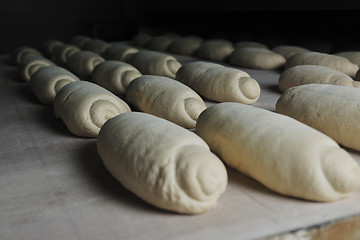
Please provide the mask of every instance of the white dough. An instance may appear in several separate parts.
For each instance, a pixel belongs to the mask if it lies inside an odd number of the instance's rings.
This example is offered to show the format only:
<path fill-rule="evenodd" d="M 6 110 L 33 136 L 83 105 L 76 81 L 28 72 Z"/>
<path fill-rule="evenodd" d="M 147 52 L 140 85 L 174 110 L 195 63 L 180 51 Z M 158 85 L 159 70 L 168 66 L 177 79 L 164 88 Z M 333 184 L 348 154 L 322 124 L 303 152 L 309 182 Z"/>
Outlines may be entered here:
<path fill-rule="evenodd" d="M 75 53 L 68 58 L 68 68 L 75 74 L 79 77 L 89 78 L 92 72 L 97 65 L 104 61 L 105 61 L 101 56 L 95 53 L 94 52 L 81 50 Z"/>
<path fill-rule="evenodd" d="M 132 55 L 127 62 L 132 65 L 138 69 L 142 74 L 147 75 L 156 75 L 168 77 L 175 78 L 176 73 L 181 66 L 180 62 L 179 62 L 172 56 L 158 52 L 146 50 L 142 50 Z"/>
<path fill-rule="evenodd" d="M 18 71 L 21 79 L 26 82 L 29 82 L 32 75 L 38 70 L 42 67 L 56 65 L 52 61 L 42 56 L 34 55 L 32 56 L 28 56 L 23 58 L 23 59 L 19 65 Z"/>
<path fill-rule="evenodd" d="M 148 34 L 144 33 L 140 33 L 135 36 L 134 37 L 131 42 L 132 42 L 132 44 L 136 46 L 140 46 L 142 47 L 146 46 L 149 41 L 151 40 L 152 36 Z"/>
<path fill-rule="evenodd" d="M 224 192 L 227 184 L 227 171 L 220 159 L 210 151 L 206 143 L 194 133 L 163 119 L 144 113 L 132 112 L 122 114 L 107 121 L 101 129 L 97 141 L 98 152 L 107 170 L 126 188 L 147 202 L 159 208 L 180 213 L 191 214 L 203 213 L 214 208 L 220 195 Z"/>
<path fill-rule="evenodd" d="M 220 62 L 224 61 L 228 60 L 227 59 L 234 50 L 234 48 L 233 44 L 229 41 L 222 39 L 209 39 L 211 40 L 204 41 L 198 49 L 196 55 L 197 57 L 209 60 L 220 61 Z"/>
<path fill-rule="evenodd" d="M 54 101 L 54 108 L 55 116 L 62 119 L 62 120 L 66 125 L 70 132 L 71 132 L 75 135 L 85 137 L 97 137 L 101 127 L 107 120 L 122 113 L 131 111 L 128 105 L 122 100 L 107 90 L 93 83 L 85 81 L 74 81 L 63 87 L 57 94 Z"/>
<path fill-rule="evenodd" d="M 197 118 L 202 111 L 207 107 L 199 95 L 187 86 L 175 80 L 166 77 L 145 75 L 132 81 L 127 90 L 127 99 L 128 103 L 143 111 L 168 120 L 177 124 L 185 128 L 195 128 Z"/>
<path fill-rule="evenodd" d="M 204 41 L 202 38 L 195 36 L 188 36 L 174 40 L 171 44 L 168 49 L 168 51 L 179 54 L 188 55 L 195 55 L 196 52 Z"/>
<path fill-rule="evenodd" d="M 43 44 L 43 51 L 45 56 L 50 58 L 52 54 L 55 47 L 60 46 L 64 44 L 63 42 L 55 39 L 50 39 L 46 40 Z"/>
<path fill-rule="evenodd" d="M 35 95 L 41 103 L 52 105 L 57 93 L 63 87 L 67 84 L 74 81 L 79 81 L 78 77 L 77 77 L 66 69 L 56 66 L 48 66 L 40 68 L 36 73 L 35 72 L 32 76 L 30 80 L 30 87 Z"/>
<path fill-rule="evenodd" d="M 242 173 L 255 179 L 274 191 L 286 195 L 316 201 L 333 201 L 350 196 L 360 187 L 360 169 L 356 161 L 332 139 L 324 134 L 292 118 L 266 110 L 255 107 L 237 103 L 221 103 L 209 107 L 199 115 L 195 132 L 206 141 L 213 152 L 229 165 Z"/>
<path fill-rule="evenodd" d="M 114 44 L 106 50 L 103 54 L 102 56 L 106 59 L 109 60 L 115 60 L 125 62 L 135 53 L 139 51 L 139 50 L 133 47 L 128 46 L 124 44 Z"/>
<path fill-rule="evenodd" d="M 69 44 L 63 44 L 54 47 L 51 55 L 51 59 L 58 65 L 66 67 L 67 65 L 68 60 L 72 55 L 81 50 L 77 46 Z"/>
<path fill-rule="evenodd" d="M 111 48 L 111 44 L 100 39 L 92 39 L 90 40 L 85 42 L 82 48 L 84 50 L 91 51 L 96 53 L 100 55 L 102 55 L 110 46 Z"/>
<path fill-rule="evenodd" d="M 242 41 L 235 43 L 234 46 L 235 49 L 239 48 L 252 47 L 267 49 L 268 49 L 270 48 L 266 45 L 262 43 L 253 41 Z"/>
<path fill-rule="evenodd" d="M 126 95 L 126 90 L 130 82 L 134 79 L 143 75 L 135 68 L 131 65 L 124 62 L 116 61 L 104 61 L 96 66 L 92 72 L 91 77 L 92 81 L 114 93 L 120 95 Z"/>
<path fill-rule="evenodd" d="M 84 47 L 85 43 L 91 40 L 92 38 L 82 35 L 77 35 L 73 37 L 70 41 L 70 43 L 76 46 L 81 49 Z"/>
<path fill-rule="evenodd" d="M 360 89 L 338 86 L 314 84 L 299 86 L 286 90 L 278 100 L 276 106 L 276 112 L 287 115 L 300 121 L 324 133 L 332 138 L 341 145 L 360 151 L 360 125 L 359 121 L 360 113 L 359 109 L 360 103 Z"/>
<path fill-rule="evenodd" d="M 350 62 L 347 58 L 330 54 L 315 52 L 305 52 L 303 53 L 297 54 L 291 57 L 287 60 L 285 65 L 285 69 L 295 66 L 300 65 L 319 65 L 329 67 L 339 71 L 343 72 L 353 78 L 354 78 L 356 73 L 359 69 L 357 65 Z"/>
<path fill-rule="evenodd" d="M 194 90 L 201 95 L 210 100 L 221 102 L 230 101 L 235 102 L 239 102 L 247 104 L 252 104 L 256 102 L 260 95 L 260 87 L 258 83 L 255 79 L 251 78 L 249 74 L 243 71 L 233 68 L 225 67 L 218 64 L 206 62 L 192 62 L 183 65 L 177 73 L 176 80 L 180 81 Z"/>
<path fill-rule="evenodd" d="M 333 55 L 335 55 L 347 58 L 350 61 L 360 67 L 360 51 L 346 51 L 342 52 L 338 52 Z"/>
<path fill-rule="evenodd" d="M 21 47 L 16 48 L 11 54 L 10 58 L 12 63 L 15 65 L 19 65 L 23 60 L 24 59 L 29 56 L 42 56 L 42 53 L 41 53 L 37 50 L 34 48 L 25 46 L 21 46 Z"/>
<path fill-rule="evenodd" d="M 308 52 L 311 51 L 307 49 L 299 46 L 285 45 L 279 45 L 281 46 L 277 46 L 273 48 L 272 47 L 272 51 L 283 56 L 286 59 L 288 59 L 293 56 L 297 54 L 304 53 L 304 52 Z"/>
<path fill-rule="evenodd" d="M 344 86 L 353 87 L 359 87 L 360 83 L 354 80 L 348 75 L 344 73 L 328 67 L 316 65 L 299 65 L 289 68 L 282 72 L 279 78 L 278 83 L 280 91 L 284 91 L 292 87 L 302 85 L 315 83 L 313 84 L 327 84 Z"/>
<path fill-rule="evenodd" d="M 175 37 L 167 36 L 163 35 L 165 36 L 155 36 L 150 39 L 148 43 L 147 41 L 146 47 L 152 50 L 159 51 L 167 51 L 168 47 L 172 44 L 175 39 L 178 39 Z"/>
<path fill-rule="evenodd" d="M 268 49 L 263 48 L 251 47 L 245 48 L 238 48 L 233 51 L 229 58 L 229 63 L 238 66 L 256 69 L 261 69 L 265 70 L 282 68 L 286 61 L 286 60 L 283 56 L 272 51 Z"/>

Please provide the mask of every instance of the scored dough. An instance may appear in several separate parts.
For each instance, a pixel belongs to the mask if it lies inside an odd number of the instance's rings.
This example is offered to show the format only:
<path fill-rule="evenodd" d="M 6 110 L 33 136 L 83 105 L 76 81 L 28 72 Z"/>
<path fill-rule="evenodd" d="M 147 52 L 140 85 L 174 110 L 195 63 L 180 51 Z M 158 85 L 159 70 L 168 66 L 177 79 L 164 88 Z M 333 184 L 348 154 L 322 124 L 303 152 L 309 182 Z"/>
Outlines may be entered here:
<path fill-rule="evenodd" d="M 93 83 L 85 81 L 74 81 L 63 87 L 57 94 L 54 101 L 54 112 L 56 117 L 61 118 L 68 128 L 74 135 L 86 137 L 97 137 L 101 127 L 107 120 L 122 113 L 131 111 L 128 105 L 122 100 L 107 90 Z"/>
<path fill-rule="evenodd" d="M 143 75 L 135 68 L 131 65 L 124 62 L 116 61 L 104 61 L 96 66 L 92 72 L 91 77 L 92 81 L 114 93 L 120 95 L 126 95 L 126 90 L 130 82 L 134 79 Z"/>
<path fill-rule="evenodd" d="M 328 67 L 316 65 L 300 65 L 289 68 L 281 73 L 278 82 L 279 88 L 282 92 L 289 88 L 300 85 L 311 84 L 311 83 L 320 84 L 327 84 L 344 86 L 353 87 L 360 87 L 360 82 L 355 81 L 348 75 L 344 73 Z"/>
<path fill-rule="evenodd" d="M 179 62 L 172 56 L 158 52 L 146 50 L 142 50 L 132 55 L 127 62 L 132 65 L 138 69 L 142 74 L 147 75 L 156 75 L 168 77 L 175 78 L 176 73 L 181 66 L 180 62 Z"/>
<path fill-rule="evenodd" d="M 271 69 L 277 69 L 281 67 L 285 64 L 286 60 L 283 56 L 272 51 L 264 48 L 250 47 L 245 48 L 238 48 L 233 51 L 229 58 L 229 63 L 238 66 L 251 68 L 268 70 Z"/>
<path fill-rule="evenodd" d="M 355 77 L 356 73 L 359 69 L 357 65 L 352 63 L 344 57 L 334 55 L 330 54 L 315 52 L 306 52 L 298 54 L 291 57 L 287 60 L 285 65 L 285 69 L 295 66 L 300 65 L 319 65 L 329 67 L 339 71 L 343 72 L 353 78 Z"/>
<path fill-rule="evenodd" d="M 105 61 L 101 56 L 95 53 L 94 52 L 81 50 L 75 53 L 68 58 L 68 68 L 79 77 L 89 78 L 90 77 L 93 70 L 97 65 L 104 61 Z"/>
<path fill-rule="evenodd" d="M 21 79 L 26 82 L 29 82 L 32 75 L 38 70 L 42 67 L 56 65 L 52 61 L 42 56 L 34 55 L 32 56 L 28 56 L 23 58 L 23 59 L 19 65 L 18 71 Z"/>
<path fill-rule="evenodd" d="M 127 92 L 127 100 L 129 104 L 133 105 L 138 109 L 146 113 L 149 113 L 168 120 L 177 124 L 185 128 L 194 128 L 196 124 L 196 121 L 200 113 L 207 107 L 199 95 L 186 85 L 172 79 L 166 77 L 145 75 L 134 80 L 130 83 Z"/>
<path fill-rule="evenodd" d="M 220 103 L 209 107 L 200 114 L 196 127 L 196 133 L 206 141 L 213 152 L 232 167 L 262 183 L 269 188 L 282 194 L 317 201 L 334 201 L 351 195 L 360 187 L 360 169 L 356 161 L 332 139 L 324 134 L 292 118 L 266 110 L 255 107 L 237 103 Z"/>
<path fill-rule="evenodd" d="M 159 208 L 181 213 L 192 214 L 204 213 L 214 208 L 220 195 L 224 192 L 227 184 L 227 172 L 225 166 L 217 156 L 210 151 L 206 143 L 194 133 L 168 121 L 149 114 L 136 112 L 122 114 L 107 121 L 101 129 L 97 141 L 98 152 L 107 170 L 126 188 L 147 202 Z"/>
<path fill-rule="evenodd" d="M 243 71 L 233 68 L 225 67 L 218 64 L 206 62 L 191 62 L 183 65 L 178 71 L 176 75 L 176 80 L 180 81 L 194 90 L 201 95 L 210 100 L 221 102 L 230 101 L 235 102 L 239 102 L 247 104 L 252 104 L 256 102 L 260 95 L 260 87 L 257 81 L 249 76 L 250 75 Z"/>
<path fill-rule="evenodd" d="M 358 120 L 360 116 L 359 105 L 360 107 L 360 89 L 339 86 L 316 84 L 310 84 L 291 88 L 284 92 L 277 102 L 276 107 L 276 112 L 287 115 L 300 121 L 324 133 L 332 138 L 341 145 L 360 151 L 360 124 Z"/>
<path fill-rule="evenodd" d="M 233 43 L 227 40 L 223 39 L 209 39 L 211 40 L 204 41 L 198 49 L 196 55 L 197 57 L 209 60 L 220 61 L 226 61 L 226 60 L 234 50 L 234 48 Z"/>
<path fill-rule="evenodd" d="M 30 87 L 35 95 L 41 103 L 52 105 L 57 93 L 63 87 L 67 84 L 71 82 L 80 80 L 76 76 L 67 70 L 63 68 L 56 66 L 48 66 L 40 68 L 36 73 L 35 72 L 32 76 L 30 80 Z"/>

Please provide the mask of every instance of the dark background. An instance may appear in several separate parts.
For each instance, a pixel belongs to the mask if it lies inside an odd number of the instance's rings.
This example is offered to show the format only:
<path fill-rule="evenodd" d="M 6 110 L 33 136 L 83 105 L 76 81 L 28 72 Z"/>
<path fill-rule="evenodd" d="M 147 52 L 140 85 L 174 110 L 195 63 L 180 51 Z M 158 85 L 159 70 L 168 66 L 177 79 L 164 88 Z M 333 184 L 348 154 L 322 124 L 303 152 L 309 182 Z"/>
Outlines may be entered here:
<path fill-rule="evenodd" d="M 155 35 L 167 32 L 173 32 L 183 35 L 193 34 L 206 38 L 222 37 L 233 41 L 244 40 L 250 40 L 261 41 L 270 45 L 276 45 L 282 43 L 296 44 L 301 42 L 305 47 L 308 41 L 319 41 L 325 49 L 326 43 L 335 44 L 337 49 L 341 50 L 355 46 L 359 42 L 358 31 L 360 24 L 360 1 L 351 1 L 347 0 L 332 2 L 323 0 L 319 1 L 304 0 L 299 2 L 282 0 L 268 1 L 253 0 L 239 1 L 220 0 L 216 1 L 197 0 L 179 0 L 175 1 L 157 0 L 148 1 L 142 0 L 103 0 L 99 1 L 83 0 L 64 0 L 60 1 L 42 0 L 0 0 L 0 18 L 1 36 L 0 53 L 9 53 L 17 46 L 24 45 L 40 48 L 46 39 L 56 39 L 67 42 L 76 34 L 82 34 L 108 41 L 130 40 L 136 33 L 143 32 Z"/>

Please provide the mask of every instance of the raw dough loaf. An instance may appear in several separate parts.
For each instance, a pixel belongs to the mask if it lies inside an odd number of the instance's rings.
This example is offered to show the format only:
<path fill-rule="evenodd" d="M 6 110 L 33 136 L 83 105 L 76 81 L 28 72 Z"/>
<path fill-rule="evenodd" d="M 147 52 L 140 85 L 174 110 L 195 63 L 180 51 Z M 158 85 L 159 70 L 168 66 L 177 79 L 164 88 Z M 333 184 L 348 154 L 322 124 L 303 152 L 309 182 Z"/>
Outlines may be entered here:
<path fill-rule="evenodd" d="M 226 61 L 227 59 L 234 50 L 234 48 L 233 44 L 229 41 L 222 39 L 213 39 L 205 41 L 204 41 L 198 49 L 197 53 L 197 57 L 209 60 L 220 61 Z"/>
<path fill-rule="evenodd" d="M 184 55 L 195 55 L 196 52 L 199 48 L 203 42 L 203 39 L 199 37 L 195 36 L 188 36 L 174 40 L 170 46 L 169 45 L 168 51 L 171 52 Z"/>
<path fill-rule="evenodd" d="M 324 53 L 314 52 L 306 52 L 295 55 L 291 57 L 287 60 L 285 65 L 285 69 L 295 66 L 300 65 L 317 65 L 329 67 L 339 71 L 343 72 L 353 78 L 355 77 L 355 75 L 359 68 L 357 65 L 352 63 L 347 59 L 343 57 Z"/>
<path fill-rule="evenodd" d="M 145 75 L 136 79 L 130 83 L 127 92 L 127 100 L 129 104 L 144 112 L 166 119 L 179 125 L 185 128 L 195 128 L 197 118 L 202 111 L 207 107 L 199 95 L 190 88 L 179 82 L 166 77 Z"/>
<path fill-rule="evenodd" d="M 360 169 L 356 161 L 332 139 L 324 134 L 292 118 L 266 110 L 251 106 L 235 103 L 221 103 L 209 107 L 199 115 L 195 132 L 207 142 L 211 150 L 230 166 L 255 179 L 271 189 L 282 194 L 317 201 L 333 201 L 350 196 L 360 185 Z"/>
<path fill-rule="evenodd" d="M 63 42 L 55 39 L 48 39 L 50 40 L 46 40 L 43 44 L 43 51 L 45 56 L 50 58 L 55 47 L 60 46 L 64 44 Z"/>
<path fill-rule="evenodd" d="M 135 53 L 137 53 L 139 50 L 130 46 L 128 46 L 124 44 L 113 44 L 111 47 L 106 50 L 102 56 L 106 59 L 109 60 L 115 60 L 125 62 Z"/>
<path fill-rule="evenodd" d="M 249 76 L 250 75 L 243 71 L 236 69 L 222 66 L 218 64 L 206 62 L 191 62 L 183 65 L 178 71 L 176 75 L 176 80 L 180 81 L 208 99 L 219 102 L 231 101 L 232 102 L 239 102 L 247 104 L 252 104 L 256 102 L 260 95 L 260 87 L 257 81 Z"/>
<path fill-rule="evenodd" d="M 285 45 L 282 45 L 272 48 L 272 51 L 283 56 L 286 59 L 288 59 L 293 56 L 297 54 L 304 53 L 304 52 L 308 52 L 311 51 L 307 49 L 299 46 Z"/>
<path fill-rule="evenodd" d="M 227 183 L 227 172 L 225 166 L 217 156 L 210 151 L 206 143 L 194 133 L 168 121 L 149 114 L 136 112 L 122 114 L 107 121 L 101 129 L 97 141 L 98 152 L 106 168 L 123 186 L 147 202 L 159 208 L 186 214 L 196 214 L 208 211 L 215 207 L 218 199 L 225 190 Z"/>
<path fill-rule="evenodd" d="M 229 58 L 229 63 L 239 66 L 244 67 L 256 69 L 268 70 L 272 69 L 276 69 L 280 68 L 285 64 L 286 60 L 283 56 L 272 51 L 264 48 L 249 47 L 247 48 L 238 48 L 233 51 Z"/>
<path fill-rule="evenodd" d="M 135 35 L 134 37 L 131 42 L 132 42 L 132 44 L 136 46 L 140 46 L 142 47 L 146 46 L 149 41 L 151 40 L 152 36 L 148 34 L 142 33 Z"/>
<path fill-rule="evenodd" d="M 131 111 L 128 105 L 122 100 L 107 90 L 93 83 L 85 81 L 74 81 L 63 87 L 57 94 L 54 101 L 54 108 L 55 116 L 63 120 L 70 132 L 77 136 L 90 137 L 97 137 L 101 127 L 107 120 L 122 113 Z"/>
<path fill-rule="evenodd" d="M 81 50 L 75 53 L 68 58 L 68 68 L 79 77 L 89 78 L 94 68 L 99 64 L 104 61 L 105 61 L 101 56 L 95 53 L 94 52 Z"/>
<path fill-rule="evenodd" d="M 23 60 L 25 58 L 29 56 L 42 56 L 42 53 L 41 53 L 37 50 L 35 48 L 24 46 L 22 46 L 17 48 L 11 53 L 10 59 L 11 63 L 15 65 L 19 65 Z"/>
<path fill-rule="evenodd" d="M 96 66 L 92 72 L 91 77 L 92 81 L 114 93 L 120 95 L 126 95 L 126 90 L 130 82 L 134 79 L 143 75 L 136 69 L 136 68 L 129 64 L 123 62 L 115 61 L 104 61 Z"/>
<path fill-rule="evenodd" d="M 146 45 L 146 47 L 152 50 L 159 51 L 167 51 L 168 48 L 176 38 L 176 37 L 167 36 L 163 35 L 165 36 L 156 36 L 152 37 Z"/>
<path fill-rule="evenodd" d="M 300 121 L 324 133 L 332 138 L 341 145 L 360 151 L 360 124 L 358 120 L 360 116 L 359 108 L 360 104 L 360 89 L 339 86 L 315 84 L 311 84 L 292 88 L 284 92 L 277 102 L 276 107 L 276 112 L 287 115 Z"/>
<path fill-rule="evenodd" d="M 259 48 L 268 49 L 270 48 L 266 45 L 262 43 L 253 41 L 241 41 L 234 44 L 234 48 L 236 49 L 239 48 L 254 47 Z"/>
<path fill-rule="evenodd" d="M 63 87 L 67 84 L 71 82 L 80 80 L 76 76 L 67 70 L 61 67 L 57 66 L 49 66 L 40 68 L 37 72 L 33 74 L 30 80 L 30 87 L 35 95 L 41 103 L 52 105 L 57 93 Z"/>
<path fill-rule="evenodd" d="M 317 65 L 299 65 L 289 68 L 282 72 L 279 78 L 278 84 L 280 91 L 284 91 L 291 87 L 313 83 L 318 84 L 327 84 L 344 86 L 353 87 L 360 87 L 360 82 L 355 81 L 348 75 L 344 73 L 331 68 Z"/>
<path fill-rule="evenodd" d="M 340 52 L 333 54 L 335 55 L 347 58 L 349 61 L 357 65 L 358 66 L 360 66 L 360 51 L 343 51 L 345 52 Z"/>
<path fill-rule="evenodd" d="M 146 50 L 142 50 L 132 55 L 127 62 L 132 65 L 138 69 L 142 74 L 151 75 L 155 75 L 164 76 L 172 78 L 175 78 L 176 73 L 181 66 L 181 64 L 172 56 L 158 52 Z"/>
<path fill-rule="evenodd" d="M 92 38 L 85 36 L 81 35 L 77 35 L 75 36 L 71 39 L 70 43 L 76 46 L 81 49 L 84 47 L 85 43 L 91 40 Z"/>
<path fill-rule="evenodd" d="M 84 50 L 91 51 L 96 53 L 100 55 L 102 55 L 110 46 L 111 48 L 111 44 L 102 40 L 98 39 L 92 39 L 88 41 L 87 41 L 82 48 Z"/>
<path fill-rule="evenodd" d="M 81 49 L 76 46 L 71 44 L 63 44 L 54 47 L 51 55 L 51 59 L 58 65 L 66 67 L 67 66 L 68 58 L 70 58 L 72 55 L 80 50 Z"/>
<path fill-rule="evenodd" d="M 19 66 L 18 71 L 21 79 L 26 82 L 29 82 L 32 75 L 38 70 L 42 67 L 56 65 L 52 61 L 42 56 L 28 56 L 24 58 L 23 59 Z"/>

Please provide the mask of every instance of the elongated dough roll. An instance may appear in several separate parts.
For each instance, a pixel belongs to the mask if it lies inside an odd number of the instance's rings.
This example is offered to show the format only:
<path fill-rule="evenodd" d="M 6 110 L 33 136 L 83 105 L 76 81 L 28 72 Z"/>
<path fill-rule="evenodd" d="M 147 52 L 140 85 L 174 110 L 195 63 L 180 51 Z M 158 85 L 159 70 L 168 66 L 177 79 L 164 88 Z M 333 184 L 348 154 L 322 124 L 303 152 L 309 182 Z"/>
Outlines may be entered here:
<path fill-rule="evenodd" d="M 122 100 L 107 90 L 93 83 L 85 81 L 74 81 L 63 87 L 57 94 L 54 101 L 54 110 L 55 116 L 61 118 L 68 128 L 74 135 L 86 137 L 97 137 L 101 127 L 107 120 L 122 113 L 131 111 L 128 105 Z"/>
<path fill-rule="evenodd" d="M 111 44 L 100 39 L 92 39 L 90 40 L 85 42 L 82 48 L 84 50 L 91 51 L 96 53 L 100 55 L 102 55 L 110 46 L 111 48 Z"/>
<path fill-rule="evenodd" d="M 353 87 L 360 87 L 360 82 L 355 81 L 348 75 L 344 73 L 331 68 L 317 65 L 299 65 L 289 68 L 282 72 L 279 78 L 278 83 L 280 91 L 284 91 L 292 87 L 302 85 L 315 83 L 313 84 L 327 84 L 344 86 Z"/>
<path fill-rule="evenodd" d="M 19 66 L 18 71 L 21 79 L 26 82 L 29 82 L 32 75 L 38 70 L 42 67 L 56 65 L 52 61 L 42 56 L 28 56 L 24 58 L 23 59 Z"/>
<path fill-rule="evenodd" d="M 92 72 L 97 65 L 104 61 L 105 61 L 101 56 L 95 53 L 94 52 L 81 50 L 75 53 L 68 58 L 68 68 L 79 77 L 89 78 L 90 77 Z"/>
<path fill-rule="evenodd" d="M 65 67 L 67 66 L 68 58 L 69 58 L 75 53 L 81 50 L 77 47 L 74 45 L 68 44 L 64 44 L 62 45 L 55 46 L 52 52 L 51 56 L 51 60 L 57 64 L 58 65 Z"/>
<path fill-rule="evenodd" d="M 122 44 L 114 44 L 106 50 L 103 54 L 102 56 L 106 59 L 109 60 L 115 60 L 125 62 L 135 53 L 137 53 L 139 50 L 133 47 Z"/>
<path fill-rule="evenodd" d="M 17 48 L 11 53 L 10 60 L 14 65 L 19 65 L 23 60 L 24 59 L 29 56 L 42 56 L 42 53 L 41 53 L 37 50 L 34 48 L 25 46 L 21 46 Z"/>
<path fill-rule="evenodd" d="M 188 55 L 195 55 L 196 52 L 204 41 L 202 38 L 195 36 L 188 36 L 174 40 L 171 44 L 168 49 L 168 51 L 179 54 Z"/>
<path fill-rule="evenodd" d="M 277 46 L 273 48 L 272 47 L 272 51 L 283 56 L 286 59 L 288 59 L 293 56 L 297 54 L 304 53 L 304 52 L 308 52 L 311 51 L 307 49 L 299 46 L 285 45 L 279 45 L 281 46 Z"/>
<path fill-rule="evenodd" d="M 64 44 L 63 42 L 55 39 L 50 39 L 46 40 L 43 44 L 43 51 L 45 56 L 50 58 L 55 47 L 60 46 Z"/>
<path fill-rule="evenodd" d="M 30 87 L 35 95 L 41 103 L 52 105 L 57 93 L 67 84 L 74 81 L 79 81 L 78 77 L 73 74 L 67 70 L 61 67 L 57 66 L 48 66 L 40 68 L 36 73 L 35 72 L 32 76 L 30 80 Z"/>
<path fill-rule="evenodd" d="M 343 72 L 353 78 L 354 78 L 359 68 L 357 65 L 352 63 L 347 59 L 343 57 L 324 53 L 314 52 L 305 52 L 293 56 L 288 59 L 284 67 L 287 69 L 294 66 L 301 65 L 319 65 L 329 67 L 339 71 Z"/>
<path fill-rule="evenodd" d="M 269 49 L 270 48 L 266 45 L 262 43 L 253 41 L 242 41 L 235 43 L 234 46 L 235 49 L 240 48 L 254 47 L 259 48 Z"/>
<path fill-rule="evenodd" d="M 73 37 L 72 37 L 70 41 L 70 43 L 76 46 L 81 49 L 84 47 L 85 43 L 91 40 L 92 38 L 82 35 L 77 35 Z"/>
<path fill-rule="evenodd" d="M 124 62 L 116 61 L 104 61 L 96 66 L 92 72 L 91 77 L 92 81 L 114 93 L 120 95 L 126 95 L 126 90 L 130 82 L 134 79 L 143 75 L 135 68 L 131 65 Z"/>
<path fill-rule="evenodd" d="M 260 95 L 260 87 L 257 81 L 249 76 L 250 75 L 243 71 L 236 69 L 222 66 L 222 65 L 206 62 L 191 62 L 183 65 L 178 71 L 176 75 L 176 80 L 180 81 L 194 90 L 201 95 L 210 100 L 221 102 L 229 101 L 234 102 L 239 102 L 247 104 L 252 104 L 256 102 Z"/>
<path fill-rule="evenodd" d="M 148 43 L 147 41 L 146 47 L 152 50 L 159 51 L 167 51 L 168 48 L 176 38 L 177 37 L 174 37 L 162 35 L 163 36 L 155 36 L 150 39 Z"/>
<path fill-rule="evenodd" d="M 127 62 L 132 65 L 138 69 L 142 74 L 147 75 L 156 75 L 168 77 L 175 78 L 176 73 L 181 66 L 180 62 L 179 62 L 173 57 L 169 55 L 154 51 L 142 50 L 132 55 Z"/>
<path fill-rule="evenodd" d="M 355 64 L 360 67 L 360 51 L 346 51 L 342 52 L 334 53 L 334 55 L 335 55 L 347 58 L 349 61 Z"/>
<path fill-rule="evenodd" d="M 136 35 L 135 35 L 132 40 L 131 43 L 136 46 L 140 46 L 142 47 L 146 46 L 149 41 L 151 40 L 152 36 L 148 34 L 144 33 L 140 33 Z"/>
<path fill-rule="evenodd" d="M 207 107 L 199 95 L 186 85 L 172 79 L 166 77 L 145 75 L 134 80 L 130 83 L 127 92 L 127 102 L 144 112 L 166 119 L 179 125 L 185 128 L 195 128 L 197 118 L 202 111 Z"/>
<path fill-rule="evenodd" d="M 350 196 L 360 185 L 360 169 L 356 161 L 332 139 L 324 134 L 304 124 L 289 117 L 259 108 L 236 103 L 221 103 L 209 107 L 199 115 L 195 132 L 206 141 L 213 152 L 232 167 L 262 183 L 269 188 L 282 194 L 317 201 L 333 201 Z"/>
<path fill-rule="evenodd" d="M 223 164 L 216 155 L 212 154 L 206 143 L 194 133 L 163 119 L 144 113 L 132 112 L 122 114 L 107 121 L 101 129 L 97 141 L 98 152 L 105 166 L 112 175 L 126 188 L 147 202 L 159 208 L 186 214 L 196 214 L 208 211 L 215 207 L 218 199 L 225 190 L 227 183 L 227 172 Z"/>
<path fill-rule="evenodd" d="M 351 88 L 339 86 L 314 84 L 299 86 L 286 90 L 276 103 L 276 112 L 287 115 L 300 121 L 324 133 L 332 138 L 341 145 L 360 151 L 360 141 L 359 137 L 360 133 L 360 124 L 358 120 L 360 116 L 358 108 L 360 105 L 360 89 Z"/>
<path fill-rule="evenodd" d="M 267 70 L 272 69 L 276 69 L 280 68 L 285 64 L 286 60 L 283 56 L 272 51 L 264 48 L 249 47 L 247 48 L 238 48 L 234 50 L 231 54 L 229 58 L 229 63 L 238 66 L 250 68 Z"/>
<path fill-rule="evenodd" d="M 213 39 L 205 41 L 204 41 L 199 48 L 196 55 L 197 57 L 209 60 L 220 61 L 226 61 L 230 55 L 234 50 L 234 48 L 233 44 L 229 41 L 222 39 Z"/>

